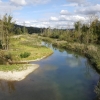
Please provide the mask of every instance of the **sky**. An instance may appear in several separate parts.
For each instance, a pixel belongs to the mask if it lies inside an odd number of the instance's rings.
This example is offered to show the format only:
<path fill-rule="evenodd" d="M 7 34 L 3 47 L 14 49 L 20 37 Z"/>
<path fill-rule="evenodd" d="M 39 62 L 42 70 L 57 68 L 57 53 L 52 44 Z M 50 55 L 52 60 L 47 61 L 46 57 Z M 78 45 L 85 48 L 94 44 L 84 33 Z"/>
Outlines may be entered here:
<path fill-rule="evenodd" d="M 16 24 L 21 25 L 36 27 L 40 27 L 45 28 L 43 27 L 60 28 L 73 28 L 75 22 L 80 21 L 83 23 L 89 23 L 89 22 L 92 17 L 93 16 L 97 16 L 100 21 L 100 0 L 0 0 L 0 19 L 6 13 L 10 14 L 13 18 Z"/>

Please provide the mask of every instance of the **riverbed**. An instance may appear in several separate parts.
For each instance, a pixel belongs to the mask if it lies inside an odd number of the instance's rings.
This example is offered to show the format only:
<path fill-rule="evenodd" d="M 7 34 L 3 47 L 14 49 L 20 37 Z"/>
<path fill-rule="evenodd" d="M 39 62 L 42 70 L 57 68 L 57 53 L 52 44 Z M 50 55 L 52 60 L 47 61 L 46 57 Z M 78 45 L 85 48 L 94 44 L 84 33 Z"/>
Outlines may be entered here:
<path fill-rule="evenodd" d="M 96 100 L 96 95 L 94 91 L 96 85 L 99 79 L 99 75 L 91 66 L 86 58 L 75 53 L 61 49 L 53 48 L 50 44 L 49 46 L 53 49 L 54 53 L 52 55 L 39 61 L 31 62 L 31 64 L 38 64 L 40 67 L 30 74 L 23 80 L 18 82 L 16 81 L 8 81 L 0 80 L 0 100 Z"/>

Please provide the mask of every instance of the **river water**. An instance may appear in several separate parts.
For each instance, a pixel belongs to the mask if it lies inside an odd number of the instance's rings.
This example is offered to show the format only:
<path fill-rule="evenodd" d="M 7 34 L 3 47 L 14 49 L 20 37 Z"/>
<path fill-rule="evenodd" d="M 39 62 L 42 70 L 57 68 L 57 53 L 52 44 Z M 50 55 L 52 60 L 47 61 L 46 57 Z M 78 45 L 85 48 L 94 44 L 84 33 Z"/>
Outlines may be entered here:
<path fill-rule="evenodd" d="M 0 80 L 0 100 L 96 100 L 96 95 L 94 91 L 95 86 L 97 83 L 99 79 L 99 75 L 92 67 L 88 62 L 86 58 L 78 55 L 74 53 L 60 49 L 56 49 L 52 47 L 51 48 L 53 49 L 54 53 L 50 56 L 46 58 L 39 61 L 33 62 L 30 63 L 35 63 L 40 65 L 40 67 L 32 73 L 26 77 L 27 78 L 23 80 L 18 82 L 14 81 L 13 82 Z"/>

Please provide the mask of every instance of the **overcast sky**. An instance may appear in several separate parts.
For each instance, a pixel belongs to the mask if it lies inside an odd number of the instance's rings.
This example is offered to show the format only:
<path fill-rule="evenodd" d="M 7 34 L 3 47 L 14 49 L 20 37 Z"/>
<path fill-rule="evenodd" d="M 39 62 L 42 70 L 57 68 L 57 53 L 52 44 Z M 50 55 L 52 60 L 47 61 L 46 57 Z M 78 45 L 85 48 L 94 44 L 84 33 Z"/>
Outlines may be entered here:
<path fill-rule="evenodd" d="M 6 13 L 10 14 L 12 15 L 14 20 L 15 20 L 17 24 L 22 25 L 23 25 L 24 22 L 26 26 L 41 27 L 50 27 L 48 26 L 55 28 L 53 27 L 60 28 L 69 28 L 73 27 L 74 22 L 79 21 L 84 22 L 88 22 L 88 18 L 91 16 L 96 15 L 99 17 L 100 17 L 100 0 L 0 0 L 0 16 L 1 16 Z"/>

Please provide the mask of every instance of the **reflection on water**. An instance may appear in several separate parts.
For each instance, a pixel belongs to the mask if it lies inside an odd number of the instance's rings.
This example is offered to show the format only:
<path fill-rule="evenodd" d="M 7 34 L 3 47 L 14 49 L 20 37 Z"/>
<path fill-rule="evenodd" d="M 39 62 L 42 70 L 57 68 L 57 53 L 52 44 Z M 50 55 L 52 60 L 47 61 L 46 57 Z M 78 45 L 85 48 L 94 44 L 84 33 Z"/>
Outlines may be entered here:
<path fill-rule="evenodd" d="M 7 84 L 9 93 L 11 93 L 15 91 L 15 89 L 14 82 L 12 82 L 8 81 Z"/>
<path fill-rule="evenodd" d="M 4 81 L 0 80 L 0 89 L 3 91 L 7 92 L 8 90 L 8 93 L 12 93 L 16 90 L 15 87 L 15 82 L 13 81 Z"/>
<path fill-rule="evenodd" d="M 100 100 L 100 78 L 99 81 L 98 81 L 96 86 L 95 87 L 95 92 L 97 95 L 97 96 L 96 100 Z"/>
<path fill-rule="evenodd" d="M 73 68 L 73 67 L 77 67 L 81 65 L 81 61 L 79 57 L 76 57 L 72 55 L 68 54 L 66 61 L 66 62 L 69 66 Z"/>
<path fill-rule="evenodd" d="M 62 49 L 58 49 L 51 46 L 53 45 L 49 44 L 49 47 L 50 47 L 54 50 L 54 54 L 51 55 L 51 56 L 44 59 L 40 61 L 32 62 L 30 63 L 35 63 L 40 65 L 40 67 L 28 76 L 27 77 L 27 78 L 22 81 L 18 82 L 12 82 L 0 81 L 0 100 L 95 100 L 96 96 L 95 91 L 94 93 L 95 84 L 96 86 L 98 79 L 99 81 L 99 76 L 93 68 L 92 70 L 92 68 L 87 61 L 87 59 L 76 54 L 69 52 L 71 51 L 66 51 Z M 46 44 L 47 45 L 48 47 L 48 44 Z"/>

